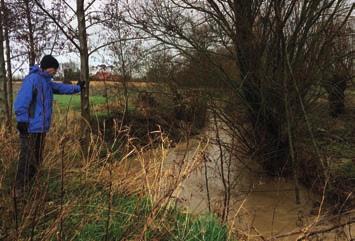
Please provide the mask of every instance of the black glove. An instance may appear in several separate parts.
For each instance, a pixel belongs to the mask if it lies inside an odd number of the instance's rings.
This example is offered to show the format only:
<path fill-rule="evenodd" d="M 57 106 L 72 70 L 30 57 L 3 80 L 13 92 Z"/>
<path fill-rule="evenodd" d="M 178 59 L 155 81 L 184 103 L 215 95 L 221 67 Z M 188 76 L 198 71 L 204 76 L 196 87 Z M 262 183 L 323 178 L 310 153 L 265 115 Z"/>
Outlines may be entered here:
<path fill-rule="evenodd" d="M 79 80 L 77 83 L 78 86 L 80 86 L 81 90 L 85 89 L 85 83 L 86 85 L 85 81 Z"/>
<path fill-rule="evenodd" d="M 17 124 L 17 128 L 21 135 L 22 134 L 28 134 L 28 123 L 26 122 L 18 122 Z"/>

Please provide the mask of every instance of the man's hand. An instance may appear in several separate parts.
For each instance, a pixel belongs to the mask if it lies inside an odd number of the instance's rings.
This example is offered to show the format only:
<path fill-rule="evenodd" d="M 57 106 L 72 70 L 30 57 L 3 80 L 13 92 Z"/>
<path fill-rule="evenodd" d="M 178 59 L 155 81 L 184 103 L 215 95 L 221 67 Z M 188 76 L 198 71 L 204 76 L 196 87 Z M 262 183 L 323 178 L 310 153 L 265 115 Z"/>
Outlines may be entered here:
<path fill-rule="evenodd" d="M 21 134 L 26 135 L 24 134 L 28 134 L 28 123 L 26 122 L 18 122 L 17 124 L 17 128 L 20 133 Z"/>
<path fill-rule="evenodd" d="M 79 80 L 77 83 L 78 86 L 80 86 L 82 92 L 83 89 L 85 89 L 85 83 L 86 85 L 85 81 Z"/>

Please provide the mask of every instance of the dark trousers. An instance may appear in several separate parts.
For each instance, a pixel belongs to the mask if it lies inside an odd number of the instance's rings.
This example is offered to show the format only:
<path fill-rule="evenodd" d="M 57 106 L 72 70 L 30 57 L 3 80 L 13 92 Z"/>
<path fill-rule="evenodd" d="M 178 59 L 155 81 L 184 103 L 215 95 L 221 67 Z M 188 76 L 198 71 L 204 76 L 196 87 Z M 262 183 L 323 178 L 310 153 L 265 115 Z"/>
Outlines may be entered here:
<path fill-rule="evenodd" d="M 32 133 L 28 134 L 20 134 L 20 153 L 18 167 L 16 177 L 16 188 L 24 189 L 31 181 L 36 174 L 42 162 L 43 158 L 43 152 L 45 140 L 45 133 Z"/>

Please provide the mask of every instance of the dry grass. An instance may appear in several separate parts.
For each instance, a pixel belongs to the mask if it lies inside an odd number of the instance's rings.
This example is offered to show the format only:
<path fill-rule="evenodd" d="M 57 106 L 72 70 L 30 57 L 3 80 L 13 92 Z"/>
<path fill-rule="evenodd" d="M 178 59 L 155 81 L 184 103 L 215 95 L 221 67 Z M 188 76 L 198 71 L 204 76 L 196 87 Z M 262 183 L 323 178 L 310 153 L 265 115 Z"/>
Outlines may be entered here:
<path fill-rule="evenodd" d="M 99 130 L 92 131 L 90 145 L 90 155 L 85 160 L 82 156 L 80 142 L 80 118 L 78 112 L 64 112 L 56 115 L 52 130 L 47 136 L 44 162 L 29 192 L 24 200 L 14 200 L 10 194 L 15 171 L 18 152 L 18 138 L 15 130 L 11 133 L 3 128 L 0 133 L 1 147 L 0 152 L 1 160 L 0 186 L 2 191 L 0 206 L 3 215 L 0 224 L 0 240 L 113 240 L 114 235 L 120 235 L 121 240 L 164 240 L 168 237 L 174 237 L 167 240 L 182 240 L 180 236 L 203 235 L 196 227 L 203 224 L 199 220 L 195 221 L 190 217 L 176 211 L 174 195 L 180 184 L 201 162 L 201 155 L 205 146 L 201 144 L 197 149 L 191 162 L 185 158 L 171 162 L 167 162 L 167 155 L 170 143 L 169 139 L 158 130 L 152 134 L 160 139 L 160 147 L 152 149 L 152 142 L 143 147 L 137 147 L 127 134 L 127 130 L 115 125 L 111 131 L 116 134 L 110 143 L 105 142 L 105 135 Z M 210 236 L 215 238 L 200 240 L 225 240 L 225 229 L 220 226 L 217 236 Z M 183 233 L 175 231 L 177 226 L 185 226 Z M 218 226 L 218 222 L 212 219 L 207 222 Z"/>

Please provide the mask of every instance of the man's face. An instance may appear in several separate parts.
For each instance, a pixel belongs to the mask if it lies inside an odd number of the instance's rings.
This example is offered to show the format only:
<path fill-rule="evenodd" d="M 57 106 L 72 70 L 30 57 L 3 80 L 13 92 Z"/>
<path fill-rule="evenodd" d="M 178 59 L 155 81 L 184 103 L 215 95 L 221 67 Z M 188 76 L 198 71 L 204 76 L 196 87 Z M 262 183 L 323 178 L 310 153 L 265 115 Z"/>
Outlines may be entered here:
<path fill-rule="evenodd" d="M 57 74 L 57 69 L 55 68 L 48 68 L 44 71 L 49 72 L 47 73 L 53 77 L 54 75 L 55 77 L 56 72 Z"/>

